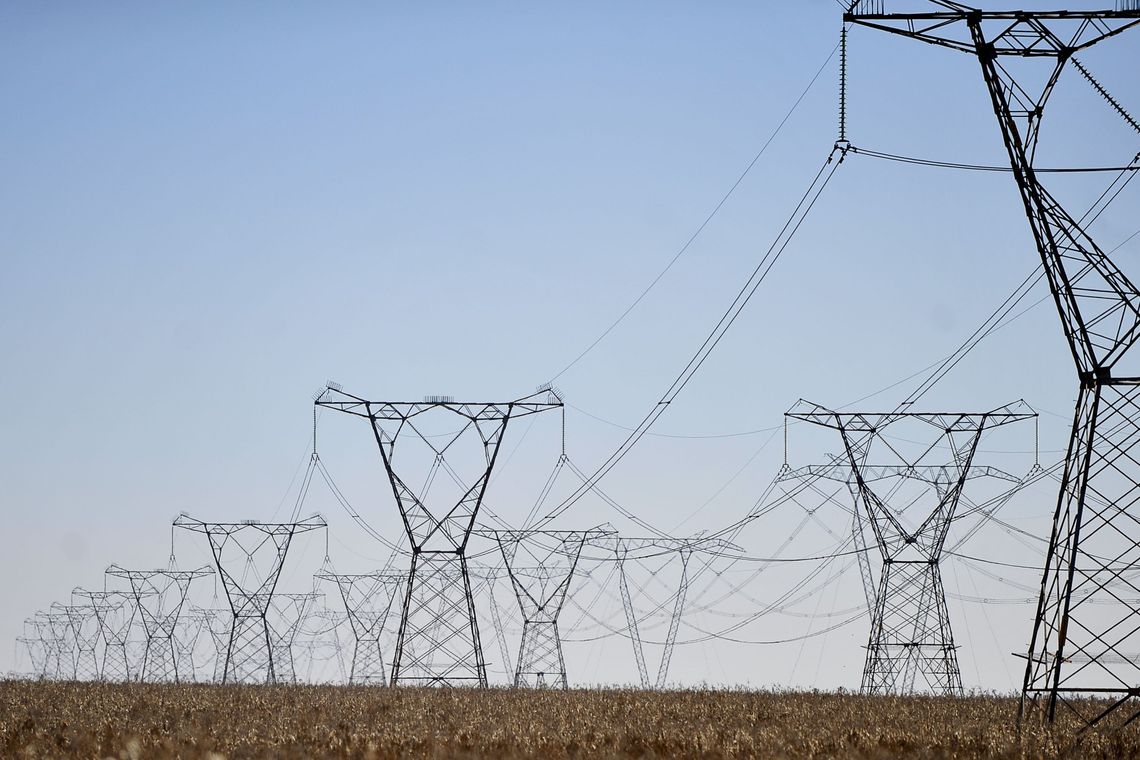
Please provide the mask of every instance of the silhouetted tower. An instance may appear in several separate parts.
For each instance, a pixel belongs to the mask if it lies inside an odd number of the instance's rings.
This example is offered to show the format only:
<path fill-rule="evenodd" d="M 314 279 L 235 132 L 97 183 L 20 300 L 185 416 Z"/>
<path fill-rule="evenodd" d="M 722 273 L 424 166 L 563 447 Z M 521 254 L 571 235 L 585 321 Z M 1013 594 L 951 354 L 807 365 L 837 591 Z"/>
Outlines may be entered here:
<path fill-rule="evenodd" d="M 207 539 L 231 609 L 231 625 L 221 677 L 221 683 L 275 683 L 292 680 L 292 662 L 278 662 L 282 655 L 281 636 L 287 632 L 274 631 L 271 619 L 275 614 L 272 603 L 289 548 L 297 535 L 326 528 L 324 520 L 318 514 L 299 522 L 281 523 L 263 523 L 252 521 L 233 523 L 216 523 L 200 521 L 183 514 L 174 521 L 174 526 L 204 535 Z"/>
<path fill-rule="evenodd" d="M 113 564 L 106 572 L 108 576 L 121 578 L 129 583 L 146 640 L 140 675 L 141 680 L 152 682 L 180 681 L 175 633 L 183 606 L 192 580 L 213 574 L 212 568 L 204 567 L 193 570 L 159 569 L 151 570 L 128 570 Z"/>
<path fill-rule="evenodd" d="M 332 383 L 315 399 L 315 405 L 347 413 L 369 420 L 412 550 L 411 566 L 403 606 L 391 676 L 393 684 L 488 685 L 465 550 L 510 420 L 563 407 L 562 400 L 549 388 L 515 401 L 498 403 L 457 402 L 448 397 L 430 397 L 420 402 L 371 401 L 346 393 Z M 394 459 L 401 435 L 415 436 L 433 455 L 427 483 L 418 493 L 397 472 Z M 445 457 L 451 448 L 473 432 L 481 444 L 479 475 L 469 485 L 449 466 Z M 427 493 L 428 484 L 441 469 L 461 487 L 459 500 L 442 504 Z M 443 415 L 458 422 L 458 430 L 448 430 L 439 438 L 424 434 L 422 426 Z"/>
<path fill-rule="evenodd" d="M 329 572 L 317 573 L 316 578 L 336 583 L 355 639 L 348 679 L 350 684 L 384 685 L 386 678 L 381 642 L 381 638 L 392 606 L 407 584 L 407 573 L 381 570 L 362 574 L 341 574 Z"/>
<path fill-rule="evenodd" d="M 968 479 L 987 476 L 1018 480 L 993 468 L 974 468 L 972 463 L 983 431 L 1037 416 L 1021 402 L 984 413 L 921 413 L 917 412 L 841 413 L 801 400 L 786 414 L 789 418 L 832 428 L 840 433 L 857 504 L 871 526 L 882 560 L 880 583 L 874 597 L 871 629 L 861 687 L 867 693 L 911 692 L 919 675 L 934 693 L 962 694 L 962 684 L 940 570 L 941 553 Z M 915 452 L 904 453 L 885 436 L 908 437 L 890 426 L 909 421 L 928 431 Z M 842 478 L 833 463 L 806 474 L 838 480 Z M 902 488 L 909 481 L 920 485 L 915 493 Z M 948 450 L 951 463 L 933 460 L 944 458 Z M 917 514 L 915 519 L 907 522 L 906 513 Z"/>
<path fill-rule="evenodd" d="M 515 687 L 527 686 L 569 688 L 558 621 L 583 548 L 589 541 L 617 535 L 613 530 L 592 529 L 579 531 L 532 530 L 520 531 L 478 531 L 496 540 L 523 618 L 523 629 L 513 683 Z"/>
<path fill-rule="evenodd" d="M 124 591 L 105 590 L 99 591 L 76 589 L 72 595 L 89 600 L 97 619 L 100 637 L 103 643 L 103 657 L 99 670 L 99 680 L 120 682 L 129 681 L 132 677 L 127 651 L 128 642 L 136 613 L 136 607 L 132 593 Z"/>
<path fill-rule="evenodd" d="M 977 57 L 1026 212 L 1075 363 L 1079 382 L 1078 399 L 1023 683 L 1022 714 L 1039 705 L 1051 722 L 1061 701 L 1091 725 L 1100 722 L 1140 693 L 1140 610 L 1132 571 L 1140 562 L 1140 410 L 1140 376 L 1127 359 L 1140 334 L 1140 291 L 1083 229 L 1084 220 L 1074 218 L 1045 188 L 1033 164 L 1045 106 L 1069 61 L 1137 133 L 1140 126 L 1075 57 L 1090 47 L 1140 23 L 1140 4 L 1132 0 L 1118 1 L 1116 11 L 984 11 L 946 0 L 918 3 L 922 12 L 884 13 L 880 3 L 854 2 L 844 21 L 912 38 Z M 1093 694 L 1111 698 L 1108 708 L 1078 697 Z"/>
<path fill-rule="evenodd" d="M 605 561 L 616 561 L 619 589 L 640 682 L 643 688 L 661 688 L 666 685 L 668 673 L 690 586 L 689 565 L 693 553 L 707 553 L 721 555 L 740 552 L 740 547 L 722 539 L 708 538 L 699 535 L 686 538 L 607 536 L 592 538 L 588 544 L 612 553 Z M 668 628 L 661 644 L 662 648 L 655 678 L 652 681 L 646 660 L 644 631 L 647 615 L 644 610 L 639 617 L 635 600 L 647 595 L 647 587 L 650 582 L 662 587 L 666 566 L 680 564 L 677 584 L 672 593 L 671 606 L 662 601 L 652 605 L 650 614 L 671 608 Z M 643 566 L 643 571 L 636 576 L 630 567 Z M 630 588 L 630 578 L 634 577 L 634 590 Z M 642 583 L 638 584 L 639 576 L 643 576 Z M 595 561 L 602 557 L 589 557 Z M 647 563 L 653 563 L 653 567 L 646 567 Z"/>

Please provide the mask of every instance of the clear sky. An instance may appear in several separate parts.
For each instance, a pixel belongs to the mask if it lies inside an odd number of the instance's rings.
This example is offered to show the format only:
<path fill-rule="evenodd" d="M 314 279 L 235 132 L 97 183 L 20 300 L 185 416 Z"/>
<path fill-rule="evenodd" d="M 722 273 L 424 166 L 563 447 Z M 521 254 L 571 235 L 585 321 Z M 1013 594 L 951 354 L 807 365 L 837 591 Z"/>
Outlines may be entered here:
<path fill-rule="evenodd" d="M 838 42 L 841 9 L 831 0 L 791 3 L 462 3 L 310 4 L 5 3 L 0 10 L 0 139 L 4 180 L 0 185 L 0 286 L 2 535 L 0 641 L 12 644 L 24 618 L 81 585 L 99 586 L 106 565 L 163 566 L 170 551 L 170 520 L 181 511 L 217 520 L 280 516 L 310 442 L 312 394 L 330 378 L 369 398 L 518 398 L 556 375 L 626 308 L 688 239 L 760 149 Z M 800 396 L 838 407 L 888 387 L 865 405 L 891 409 L 918 381 L 895 384 L 953 351 L 1038 263 L 1011 177 L 922 168 L 851 156 L 731 333 L 656 428 L 602 485 L 614 499 L 652 524 L 680 533 L 719 528 L 746 514 L 782 464 L 781 414 Z M 567 454 L 586 471 L 600 463 L 659 398 L 757 263 L 836 139 L 838 57 L 834 58 L 740 187 L 657 287 L 601 344 L 556 380 L 567 401 Z M 975 60 L 953 52 L 855 29 L 850 36 L 849 139 L 860 147 L 941 160 L 1002 164 L 1005 155 Z M 1041 412 L 1042 462 L 1060 458 L 1077 383 L 1054 309 L 1047 299 L 984 342 L 923 400 L 927 407 L 986 410 L 1022 397 Z M 683 682 L 857 687 L 867 619 L 792 645 L 709 643 L 679 648 L 672 671 Z M 1016 570 L 1015 587 L 965 566 L 946 571 L 961 588 L 951 603 L 967 685 L 1006 690 L 1019 686 L 1016 652 L 1027 647 L 1036 573 Z M 1066 73 L 1050 106 L 1039 164 L 1120 166 L 1137 153 L 1138 138 L 1074 71 Z M 321 417 L 321 453 L 348 497 L 378 530 L 395 538 L 400 528 L 369 436 L 358 420 Z M 507 444 L 523 451 L 491 492 L 505 520 L 522 520 L 559 452 L 554 418 L 511 430 Z M 783 616 L 769 616 L 732 634 L 747 641 L 789 638 L 829 626 L 862 601 L 852 570 Z M 710 589 L 680 638 L 695 639 L 775 600 L 807 571 L 751 580 L 722 604 Z M 1109 41 L 1082 59 L 1125 107 L 1140 113 L 1140 32 Z M 331 524 L 330 553 L 340 570 L 366 570 L 387 556 L 317 487 L 303 511 L 321 510 Z M 626 640 L 569 645 L 572 681 L 633 679 Z M 1140 227 L 1135 185 L 1091 229 L 1103 248 L 1114 248 Z M 792 536 L 804 513 L 791 510 L 751 526 L 738 540 L 760 557 Z M 987 526 L 970 541 L 972 555 L 1038 561 L 1032 550 Z M 1108 181 L 1098 175 L 1049 179 L 1061 200 L 1079 215 Z M 1009 505 L 1011 523 L 1046 532 L 1055 498 L 1049 489 Z M 559 527 L 632 526 L 599 501 L 585 500 Z M 828 442 L 791 431 L 792 465 L 822 460 Z M 804 557 L 830 544 L 825 535 L 796 535 L 787 554 Z M 1003 433 L 1002 451 L 1032 449 L 1033 430 Z M 204 562 L 202 547 L 180 535 L 179 561 Z M 1126 271 L 1140 253 L 1139 236 L 1115 253 Z M 3 647 L 0 671 L 21 666 L 12 645 Z M 321 559 L 316 541 L 303 560 Z"/>

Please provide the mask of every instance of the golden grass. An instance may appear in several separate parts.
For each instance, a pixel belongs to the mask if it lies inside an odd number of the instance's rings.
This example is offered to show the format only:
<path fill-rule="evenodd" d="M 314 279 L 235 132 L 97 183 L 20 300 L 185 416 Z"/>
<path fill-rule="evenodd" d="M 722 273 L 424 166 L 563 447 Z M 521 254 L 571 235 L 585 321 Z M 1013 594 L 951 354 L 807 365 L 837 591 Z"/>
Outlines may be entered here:
<path fill-rule="evenodd" d="M 0 757 L 123 758 L 403 758 L 584 758 L 684 757 L 689 758 L 1052 758 L 1068 745 L 1063 736 L 1037 727 L 1019 739 L 1014 724 L 1016 699 L 980 695 L 958 699 L 923 697 L 867 697 L 851 694 L 754 692 L 699 690 L 660 692 L 625 690 L 572 691 L 466 690 L 317 686 L 261 687 L 0 682 Z M 1117 735 L 1094 735 L 1081 745 L 1078 756 L 1105 758 L 1140 757 L 1140 729 L 1129 729 Z"/>

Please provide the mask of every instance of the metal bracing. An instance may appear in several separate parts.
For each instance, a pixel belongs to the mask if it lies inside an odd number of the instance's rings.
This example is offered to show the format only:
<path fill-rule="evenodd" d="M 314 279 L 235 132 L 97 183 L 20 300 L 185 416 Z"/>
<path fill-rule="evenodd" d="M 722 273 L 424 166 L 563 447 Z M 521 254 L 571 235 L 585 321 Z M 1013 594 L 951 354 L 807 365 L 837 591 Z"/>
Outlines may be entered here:
<path fill-rule="evenodd" d="M 269 627 L 271 638 L 271 648 L 277 683 L 297 683 L 297 671 L 294 649 L 299 631 L 309 615 L 314 604 L 321 595 L 315 592 L 301 593 L 274 593 L 270 601 Z"/>
<path fill-rule="evenodd" d="M 119 682 L 129 681 L 134 675 L 130 666 L 127 650 L 130 635 L 137 613 L 133 594 L 129 592 L 108 590 L 98 591 L 75 589 L 73 596 L 88 600 L 95 613 L 102 643 L 103 656 L 98 675 L 100 680 Z"/>
<path fill-rule="evenodd" d="M 842 438 L 847 465 L 845 469 L 834 462 L 790 472 L 786 477 L 828 478 L 849 484 L 856 501 L 854 509 L 866 518 L 882 560 L 878 589 L 867 596 L 873 605 L 871 627 L 861 687 L 865 693 L 903 693 L 913 691 L 919 675 L 934 693 L 961 694 L 962 684 L 940 570 L 941 553 L 967 481 L 990 476 L 1019 483 L 1018 478 L 990 467 L 975 467 L 972 462 L 984 431 L 1037 416 L 1021 402 L 984 413 L 929 413 L 909 412 L 869 413 L 840 413 L 800 400 L 786 416 L 837 430 Z M 915 452 L 905 452 L 887 440 L 891 426 L 906 420 L 929 431 Z M 900 486 L 909 481 L 921 484 L 918 491 L 900 498 Z M 948 450 L 951 464 L 931 463 L 931 458 L 944 456 Z M 907 521 L 907 513 L 917 513 L 916 522 Z"/>
<path fill-rule="evenodd" d="M 558 618 L 574 575 L 583 547 L 589 542 L 617 535 L 612 529 L 596 528 L 578 531 L 533 530 L 515 531 L 488 530 L 476 532 L 496 540 L 523 618 L 523 627 L 513 684 L 518 686 L 569 688 L 558 623 Z"/>
<path fill-rule="evenodd" d="M 1135 704 L 1126 712 L 1117 711 L 1140 696 L 1140 661 L 1129 654 L 1140 650 L 1140 586 L 1130 570 L 1140 564 L 1140 534 L 1135 528 L 1140 509 L 1140 377 L 1124 363 L 1140 336 L 1140 291 L 1042 183 L 1033 165 L 1045 107 L 1067 63 L 1089 47 L 1140 24 L 1140 8 L 1131 2 L 1103 11 L 989 12 L 942 0 L 934 13 L 866 13 L 862 3 L 855 3 L 845 21 L 961 51 L 977 57 L 1031 229 L 1077 370 L 1079 389 L 1071 437 L 1047 554 L 1024 678 L 1021 717 L 1035 711 L 1051 722 L 1062 704 L 1091 726 L 1111 717 L 1127 722 L 1140 716 Z M 1133 129 L 1136 125 L 1113 98 L 1105 98 Z M 1083 698 L 1091 694 L 1109 699 L 1106 706 Z M 1108 92 L 1080 67 L 1102 96 Z"/>
<path fill-rule="evenodd" d="M 202 619 L 202 627 L 207 632 L 212 649 L 212 656 L 209 666 L 211 683 L 222 683 L 230 635 L 233 628 L 233 617 L 231 609 L 214 607 L 208 608 L 196 608 L 191 609 L 196 616 Z"/>
<path fill-rule="evenodd" d="M 330 384 L 316 399 L 314 404 L 368 419 L 412 550 L 411 565 L 405 592 L 391 676 L 392 684 L 488 685 L 465 550 L 480 509 L 509 420 L 564 407 L 561 399 L 549 387 L 511 402 L 457 402 L 447 397 L 430 397 L 421 402 L 368 401 Z M 424 487 L 417 492 L 397 473 L 394 460 L 398 442 L 403 435 L 413 436 L 432 452 L 432 466 Z M 450 449 L 473 432 L 481 443 L 481 467 L 473 482 L 462 481 L 444 460 Z M 427 490 L 434 473 L 443 468 L 460 484 L 460 496 L 455 502 L 430 499 Z M 441 416 L 459 422 L 458 428 L 436 438 L 425 434 L 420 427 Z"/>
<path fill-rule="evenodd" d="M 407 581 L 407 574 L 379 570 L 374 572 L 361 574 L 341 574 L 329 572 L 317 573 L 316 578 L 336 583 L 354 638 L 354 643 L 348 680 L 350 684 L 385 685 L 386 675 L 381 640 L 389 613 L 396 599 L 401 596 Z"/>
<path fill-rule="evenodd" d="M 71 636 L 70 625 L 67 614 L 56 606 L 48 611 L 39 611 L 29 621 L 35 636 L 42 644 L 44 656 L 42 670 L 38 677 L 46 679 L 73 680 L 75 676 L 74 642 Z"/>
<path fill-rule="evenodd" d="M 106 576 L 119 578 L 127 581 L 136 606 L 137 618 L 141 623 L 145 636 L 145 647 L 139 674 L 140 680 L 151 682 L 180 682 L 175 636 L 181 612 L 191 584 L 195 579 L 212 575 L 214 571 L 207 566 L 193 570 L 158 569 L 152 570 L 129 570 L 113 565 L 106 570 Z"/>
<path fill-rule="evenodd" d="M 661 688 L 665 686 L 689 587 L 688 564 L 693 553 L 732 554 L 740 552 L 740 547 L 722 539 L 708 538 L 697 535 L 690 538 L 602 536 L 591 538 L 587 545 L 612 552 L 613 560 L 617 562 L 618 583 L 627 625 L 627 634 L 630 638 L 642 688 Z M 644 620 L 639 619 L 634 601 L 638 594 L 630 590 L 627 565 L 634 562 L 644 562 L 650 559 L 667 564 L 677 560 L 681 566 L 676 589 L 670 589 L 672 602 L 669 623 L 655 677 L 651 679 L 644 651 L 643 626 Z"/>
<path fill-rule="evenodd" d="M 96 602 L 86 595 L 82 589 L 75 589 L 72 595 L 74 604 L 58 606 L 68 617 L 71 638 L 75 644 L 75 679 L 90 681 L 100 679 L 100 666 L 98 658 L 99 645 L 102 639 Z"/>
<path fill-rule="evenodd" d="M 292 541 L 298 535 L 327 527 L 319 514 L 298 522 L 282 523 L 263 523 L 252 521 L 233 523 L 204 522 L 183 514 L 174 521 L 173 526 L 205 535 L 231 611 L 230 627 L 221 677 L 221 683 L 274 683 L 289 679 L 292 669 L 291 663 L 280 663 L 280 635 L 272 628 L 273 598 Z"/>

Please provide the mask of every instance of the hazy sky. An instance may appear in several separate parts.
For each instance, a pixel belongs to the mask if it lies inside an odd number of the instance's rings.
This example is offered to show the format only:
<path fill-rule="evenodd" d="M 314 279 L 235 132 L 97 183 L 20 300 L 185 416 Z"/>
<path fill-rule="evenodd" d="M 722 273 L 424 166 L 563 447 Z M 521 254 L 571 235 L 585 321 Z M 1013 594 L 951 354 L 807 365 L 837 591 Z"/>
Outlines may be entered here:
<path fill-rule="evenodd" d="M 0 641 L 12 644 L 24 618 L 81 585 L 100 586 L 106 565 L 162 566 L 170 552 L 170 520 L 181 511 L 217 520 L 279 516 L 309 445 L 312 393 L 330 378 L 369 398 L 518 398 L 554 376 L 609 326 L 689 238 L 759 150 L 838 42 L 841 9 L 831 0 L 792 3 L 358 4 L 5 3 L 0 10 L 0 128 L 4 181 L 0 186 L 0 346 L 3 352 L 0 476 L 4 517 Z M 918 381 L 895 384 L 953 351 L 1038 263 L 1011 177 L 920 168 L 851 155 L 741 319 L 655 430 L 602 485 L 620 504 L 666 531 L 714 530 L 745 515 L 783 463 L 781 415 L 800 396 L 837 407 L 889 387 L 864 405 L 891 409 Z M 838 58 L 833 58 L 779 136 L 706 229 L 646 299 L 602 343 L 556 381 L 567 401 L 567 454 L 586 471 L 599 464 L 658 399 L 758 262 L 836 139 Z M 1002 164 L 1006 158 L 975 60 L 963 55 L 858 29 L 850 35 L 849 137 L 856 146 L 941 160 Z M 983 410 L 1023 397 L 1041 413 L 1042 462 L 1057 461 L 1066 439 L 1077 382 L 1053 306 L 1048 299 L 985 341 L 924 400 L 927 407 Z M 708 643 L 679 648 L 671 671 L 682 681 L 857 688 L 868 624 L 865 616 L 831 633 L 788 645 Z M 996 578 L 955 562 L 945 572 L 967 685 L 1013 690 L 1030 630 L 1036 573 Z M 1061 80 L 1045 124 L 1040 165 L 1123 165 L 1138 151 L 1137 136 L 1073 70 Z M 364 423 L 326 414 L 320 421 L 322 455 L 348 497 L 379 531 L 396 538 L 400 527 Z M 787 639 L 846 620 L 863 599 L 851 569 L 797 606 L 733 632 L 741 641 Z M 558 421 L 537 420 L 492 493 L 505 520 L 524 518 L 557 455 Z M 750 580 L 724 602 L 710 589 L 680 633 L 693 640 L 773 601 L 809 570 Z M 1140 112 L 1140 33 L 1112 40 L 1081 58 L 1126 108 Z M 304 506 L 330 521 L 330 553 L 340 570 L 367 570 L 387 555 L 317 486 Z M 572 681 L 635 678 L 625 639 L 567 645 Z M 749 527 L 738 541 L 758 557 L 794 536 L 786 554 L 808 557 L 831 539 L 794 532 L 805 515 L 791 508 Z M 1136 233 L 1138 189 L 1131 185 L 1091 230 L 1106 250 Z M 988 526 L 971 539 L 969 554 L 1039 562 L 1033 551 Z M 1078 215 L 1101 192 L 1107 176 L 1049 178 L 1059 197 Z M 1010 505 L 1009 521 L 1038 533 L 1048 530 L 1053 487 Z M 599 501 L 585 500 L 559 526 L 630 525 Z M 789 462 L 807 465 L 836 448 L 793 429 Z M 1033 429 L 1003 432 L 1001 451 L 1030 451 Z M 178 537 L 180 563 L 206 561 L 193 536 Z M 1126 270 L 1140 253 L 1140 236 L 1115 254 Z M 9 645 L 0 650 L 0 671 L 24 666 Z M 320 561 L 324 540 L 316 538 L 297 563 Z M 524 423 L 508 432 L 508 449 L 523 442 Z M 584 640 L 591 623 L 568 606 Z"/>

